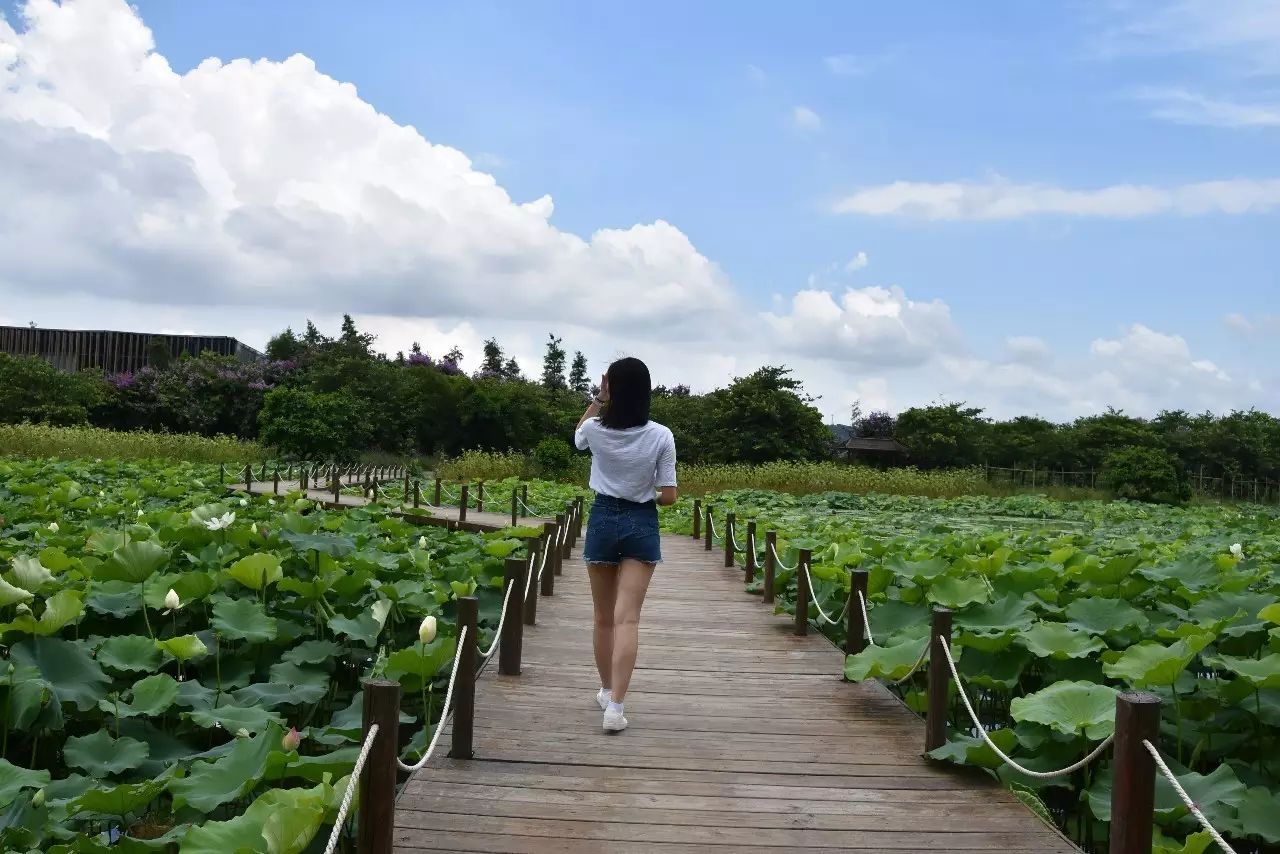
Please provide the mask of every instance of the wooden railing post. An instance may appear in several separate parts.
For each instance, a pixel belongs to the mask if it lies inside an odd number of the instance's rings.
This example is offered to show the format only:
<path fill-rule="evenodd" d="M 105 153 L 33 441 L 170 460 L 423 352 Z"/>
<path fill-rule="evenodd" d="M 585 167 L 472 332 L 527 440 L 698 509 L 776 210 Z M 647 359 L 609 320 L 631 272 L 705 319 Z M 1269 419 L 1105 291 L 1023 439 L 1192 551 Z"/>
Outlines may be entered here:
<path fill-rule="evenodd" d="M 766 533 L 766 552 L 762 583 L 762 602 L 766 604 L 773 604 L 775 597 L 776 565 L 776 544 L 777 532 L 769 529 Z"/>
<path fill-rule="evenodd" d="M 754 582 L 756 570 L 756 563 L 757 557 L 755 548 L 756 528 L 757 524 L 755 520 L 750 520 L 747 524 L 745 547 L 746 548 L 745 563 L 745 581 L 748 585 Z"/>
<path fill-rule="evenodd" d="M 547 556 L 547 565 L 541 579 L 540 587 L 542 596 L 552 596 L 554 592 L 554 584 L 557 573 L 556 566 L 559 556 L 559 551 L 556 547 L 556 539 L 558 535 L 558 527 L 556 522 L 545 522 L 543 526 L 543 548 Z"/>
<path fill-rule="evenodd" d="M 450 758 L 469 759 L 473 757 L 473 741 L 477 650 L 478 646 L 478 600 L 475 596 L 459 597 L 457 626 L 460 634 L 466 629 L 462 642 L 454 691 L 454 707 L 453 711 Z"/>
<path fill-rule="evenodd" d="M 421 493 L 419 480 L 415 478 L 412 483 L 413 501 L 413 507 L 416 508 L 420 507 Z"/>
<path fill-rule="evenodd" d="M 442 481 L 440 477 L 436 477 L 434 480 L 434 499 L 433 506 L 440 507 L 442 506 Z"/>
<path fill-rule="evenodd" d="M 406 471 L 403 476 L 403 501 L 406 502 L 409 500 L 410 488 L 410 476 Z"/>
<path fill-rule="evenodd" d="M 705 528 L 704 532 L 705 540 L 705 551 L 711 551 L 713 547 L 713 534 L 712 530 L 713 518 L 713 513 L 714 509 L 712 505 L 707 505 L 705 509 Z"/>
<path fill-rule="evenodd" d="M 529 568 L 525 560 L 517 557 L 505 559 L 505 584 L 511 587 L 508 611 L 503 626 L 499 652 L 499 674 L 504 675 L 519 675 L 521 671 L 523 629 L 524 589 Z"/>
<path fill-rule="evenodd" d="M 352 786 L 359 782 L 357 849 L 361 854 L 391 854 L 393 849 L 395 800 L 396 796 L 398 737 L 401 687 L 398 681 L 379 679 L 363 682 L 363 732 L 366 737 L 372 725 L 377 723 L 379 730 L 370 749 L 361 781 L 352 781 Z"/>
<path fill-rule="evenodd" d="M 246 464 L 244 472 L 246 491 L 248 492 L 252 492 L 253 473 L 251 464 Z"/>
<path fill-rule="evenodd" d="M 299 466 L 299 484 L 300 490 L 304 493 L 308 492 L 309 484 L 309 473 L 306 465 Z"/>
<path fill-rule="evenodd" d="M 225 485 L 225 463 L 219 463 L 219 485 Z"/>
<path fill-rule="evenodd" d="M 530 537 L 526 539 L 527 550 L 529 554 L 529 571 L 535 575 L 534 581 L 529 583 L 528 594 L 525 598 L 523 616 L 525 625 L 536 625 L 536 616 L 539 591 L 536 575 L 540 561 L 540 555 L 539 546 L 541 537 Z"/>
<path fill-rule="evenodd" d="M 377 479 L 374 479 L 372 483 L 370 491 L 371 500 L 374 504 L 378 502 L 378 495 L 379 483 Z"/>
<path fill-rule="evenodd" d="M 510 507 L 511 515 L 511 523 L 512 527 L 516 527 L 519 521 L 518 490 L 513 487 L 511 495 L 511 503 Z"/>
<path fill-rule="evenodd" d="M 469 484 L 463 483 L 460 487 L 459 512 L 458 521 L 465 522 L 467 517 L 467 512 L 469 500 Z"/>
<path fill-rule="evenodd" d="M 556 565 L 555 572 L 557 576 L 562 574 L 564 559 L 571 556 L 571 545 L 568 533 L 569 517 L 566 513 L 560 513 L 555 515 L 555 522 L 557 529 L 557 537 L 563 537 L 563 541 L 560 545 L 556 558 Z"/>
<path fill-rule="evenodd" d="M 334 502 L 336 504 L 340 504 L 340 499 L 342 484 L 341 477 L 335 473 L 333 480 L 333 485 L 332 483 Z"/>
<path fill-rule="evenodd" d="M 1146 854 L 1152 849 L 1154 796 L 1156 768 L 1154 760 L 1142 744 L 1143 740 L 1157 743 L 1162 702 L 1159 696 L 1145 692 L 1125 692 L 1117 695 L 1113 755 L 1114 779 L 1111 798 L 1110 854 Z"/>
<path fill-rule="evenodd" d="M 274 469 L 273 476 L 273 494 L 278 496 L 280 488 L 280 472 L 279 472 L 278 466 Z"/>
<path fill-rule="evenodd" d="M 926 753 L 944 745 L 947 739 L 950 673 L 945 654 L 940 647 L 944 641 L 949 647 L 951 641 L 952 611 L 946 608 L 934 606 L 932 616 L 928 655 L 928 667 L 926 737 L 925 749 Z"/>
<path fill-rule="evenodd" d="M 726 568 L 734 567 L 736 562 L 736 557 L 733 542 L 735 538 L 736 513 L 732 512 L 727 512 L 726 517 L 724 540 L 724 564 Z"/>
<path fill-rule="evenodd" d="M 847 632 L 845 648 L 846 654 L 856 654 L 862 652 L 867 646 L 861 601 L 865 599 L 868 588 L 869 574 L 867 570 L 852 570 L 850 574 L 850 590 L 847 608 Z"/>
<path fill-rule="evenodd" d="M 702 517 L 701 504 L 701 499 L 694 499 L 692 511 L 693 516 L 692 525 L 692 537 L 695 541 L 701 538 Z"/>
<path fill-rule="evenodd" d="M 484 512 L 484 499 L 485 495 L 484 490 L 485 485 L 484 481 L 479 481 L 477 484 L 476 507 L 477 512 Z"/>
<path fill-rule="evenodd" d="M 795 607 L 795 623 L 794 634 L 798 636 L 807 635 L 809 622 L 808 613 L 812 592 L 809 588 L 808 579 L 808 574 L 805 570 L 811 558 L 811 551 L 807 549 L 800 549 L 796 570 L 797 593 Z"/>

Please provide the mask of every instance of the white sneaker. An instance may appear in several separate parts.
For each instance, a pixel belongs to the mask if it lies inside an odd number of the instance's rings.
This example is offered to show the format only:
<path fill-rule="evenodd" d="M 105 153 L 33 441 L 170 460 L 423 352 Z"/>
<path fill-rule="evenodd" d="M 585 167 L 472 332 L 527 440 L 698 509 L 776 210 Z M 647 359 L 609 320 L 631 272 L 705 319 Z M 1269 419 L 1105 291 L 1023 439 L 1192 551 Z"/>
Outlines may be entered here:
<path fill-rule="evenodd" d="M 602 688 L 601 688 L 596 695 L 596 699 L 599 706 L 602 711 L 607 709 L 611 697 L 609 692 Z"/>
<path fill-rule="evenodd" d="M 621 711 L 617 711 L 606 708 L 603 718 L 603 729 L 605 732 L 614 733 L 620 732 L 626 729 L 628 725 L 627 719 Z"/>

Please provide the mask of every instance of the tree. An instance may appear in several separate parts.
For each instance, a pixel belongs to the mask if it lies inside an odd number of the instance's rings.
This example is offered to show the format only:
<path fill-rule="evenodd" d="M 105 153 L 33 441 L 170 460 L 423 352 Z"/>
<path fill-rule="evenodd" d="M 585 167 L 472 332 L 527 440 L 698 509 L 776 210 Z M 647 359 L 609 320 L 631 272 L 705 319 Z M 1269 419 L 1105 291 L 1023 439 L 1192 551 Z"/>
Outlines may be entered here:
<path fill-rule="evenodd" d="M 776 460 L 805 460 L 822 458 L 829 453 L 830 433 L 819 410 L 812 405 L 814 399 L 804 393 L 801 382 L 791 377 L 789 368 L 766 366 L 745 377 L 737 378 L 727 388 L 710 393 L 711 422 L 708 426 L 712 439 L 707 454 L 712 461 L 737 462 L 762 462 Z"/>
<path fill-rule="evenodd" d="M 489 338 L 483 344 L 483 358 L 480 373 L 484 375 L 499 377 L 504 376 L 504 356 L 503 351 L 495 338 Z"/>
<path fill-rule="evenodd" d="M 1104 463 L 1101 479 L 1103 486 L 1118 497 L 1142 501 L 1171 504 L 1181 504 L 1190 498 L 1191 490 L 1184 471 L 1174 456 L 1165 450 L 1151 447 L 1131 446 L 1121 448 L 1110 453 Z"/>
<path fill-rule="evenodd" d="M 160 369 L 169 367 L 173 361 L 172 351 L 164 338 L 157 336 L 150 340 L 147 352 L 147 364 L 153 368 Z"/>
<path fill-rule="evenodd" d="M 549 334 L 544 360 L 541 383 L 545 388 L 553 390 L 565 390 L 568 386 L 565 379 L 566 353 L 562 346 L 562 340 L 553 334 Z"/>
<path fill-rule="evenodd" d="M 455 345 L 444 355 L 444 361 L 452 363 L 456 367 L 460 367 L 464 357 L 463 351 L 459 347 Z"/>
<path fill-rule="evenodd" d="M 879 411 L 874 411 L 864 416 L 856 418 L 852 423 L 856 436 L 862 438 L 893 438 L 896 430 L 896 418 L 887 412 Z M 861 408 L 854 404 L 854 413 L 858 412 Z"/>
<path fill-rule="evenodd" d="M 313 348 L 318 346 L 326 340 L 324 336 L 319 331 L 312 321 L 308 319 L 306 325 L 305 333 L 302 340 L 306 344 L 308 348 Z"/>
<path fill-rule="evenodd" d="M 576 351 L 573 358 L 569 378 L 569 388 L 581 397 L 585 397 L 590 393 L 591 382 L 588 375 L 588 365 L 585 355 L 580 351 Z"/>
<path fill-rule="evenodd" d="M 522 372 L 516 360 L 512 357 L 507 359 L 506 363 L 503 365 L 501 373 L 505 379 L 514 380 L 522 380 L 523 376 Z"/>
<path fill-rule="evenodd" d="M 298 339 L 289 326 L 284 331 L 270 339 L 267 345 L 266 352 L 268 359 L 275 361 L 297 361 L 304 348 L 303 342 Z M 314 327 L 310 326 L 310 331 L 315 332 Z"/>
<path fill-rule="evenodd" d="M 926 468 L 971 466 L 981 462 L 980 453 L 986 422 L 980 418 L 983 409 L 967 407 L 961 402 L 909 408 L 898 416 L 895 435 L 898 441 L 908 449 L 913 463 Z"/>
<path fill-rule="evenodd" d="M 661 384 L 653 389 L 653 396 L 656 398 L 689 398 L 691 395 L 691 390 L 689 386 L 684 384 L 680 384 L 670 387 Z"/>
<path fill-rule="evenodd" d="M 344 314 L 341 328 L 341 332 L 338 342 L 349 354 L 368 357 L 372 355 L 371 348 L 376 338 L 373 334 L 360 333 L 357 329 L 352 318 L 349 314 Z"/>
<path fill-rule="evenodd" d="M 60 373 L 48 362 L 36 356 L 20 357 L 0 352 L 0 423 L 43 422 L 64 426 L 87 423 L 91 410 L 105 401 L 108 389 L 100 374 L 86 371 L 74 374 Z M 120 384 L 133 384 L 133 375 L 119 375 Z"/>
<path fill-rule="evenodd" d="M 261 440 L 287 454 L 306 459 L 352 460 L 364 448 L 368 438 L 367 410 L 363 403 L 345 392 L 319 393 L 301 389 L 279 388 L 267 393 L 259 418 Z"/>

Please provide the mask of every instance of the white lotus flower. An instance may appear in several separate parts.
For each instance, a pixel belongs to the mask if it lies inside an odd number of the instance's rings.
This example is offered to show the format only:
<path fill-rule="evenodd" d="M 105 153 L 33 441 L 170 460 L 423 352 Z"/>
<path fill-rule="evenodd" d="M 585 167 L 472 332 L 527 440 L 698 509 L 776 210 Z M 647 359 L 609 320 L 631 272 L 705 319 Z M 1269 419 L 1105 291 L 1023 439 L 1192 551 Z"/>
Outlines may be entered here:
<path fill-rule="evenodd" d="M 48 526 L 47 526 L 49 531 L 54 533 L 58 533 L 59 527 L 56 522 L 50 522 Z"/>
<path fill-rule="evenodd" d="M 423 644 L 427 644 L 435 639 L 437 632 L 437 619 L 433 616 L 427 616 L 422 622 L 419 628 L 418 635 L 420 640 Z"/>
<path fill-rule="evenodd" d="M 418 544 L 418 548 L 424 550 L 427 548 L 427 540 L 425 535 L 419 537 Z"/>
<path fill-rule="evenodd" d="M 271 499 L 268 499 L 268 505 L 273 506 L 274 506 L 276 502 L 273 498 L 269 498 Z"/>
<path fill-rule="evenodd" d="M 142 509 L 138 509 L 137 513 L 137 517 L 141 517 L 144 516 L 144 512 Z"/>
<path fill-rule="evenodd" d="M 100 496 L 98 497 L 105 497 L 105 492 L 103 491 L 99 491 L 98 495 Z"/>
<path fill-rule="evenodd" d="M 246 739 L 251 738 L 251 735 L 247 729 L 242 727 L 243 728 L 238 729 L 235 735 L 237 738 L 241 738 Z"/>
<path fill-rule="evenodd" d="M 204 522 L 205 527 L 211 531 L 226 529 L 235 521 L 235 512 L 229 512 L 220 517 L 214 517 L 209 519 Z"/>
<path fill-rule="evenodd" d="M 1235 558 L 1243 558 L 1243 551 L 1241 543 L 1235 543 L 1230 546 L 1230 552 Z"/>
<path fill-rule="evenodd" d="M 241 498 L 239 504 L 243 507 L 248 505 L 248 500 L 244 498 Z"/>
<path fill-rule="evenodd" d="M 38 808 L 44 805 L 46 798 L 46 794 L 45 789 L 41 788 L 33 795 L 31 802 L 31 806 Z"/>
<path fill-rule="evenodd" d="M 181 601 L 179 596 L 174 589 L 169 589 L 164 600 L 164 605 L 167 610 L 174 611 L 181 608 Z"/>
<path fill-rule="evenodd" d="M 20 602 L 16 607 L 16 613 L 20 615 L 28 614 L 32 614 L 30 607 L 24 602 Z"/>

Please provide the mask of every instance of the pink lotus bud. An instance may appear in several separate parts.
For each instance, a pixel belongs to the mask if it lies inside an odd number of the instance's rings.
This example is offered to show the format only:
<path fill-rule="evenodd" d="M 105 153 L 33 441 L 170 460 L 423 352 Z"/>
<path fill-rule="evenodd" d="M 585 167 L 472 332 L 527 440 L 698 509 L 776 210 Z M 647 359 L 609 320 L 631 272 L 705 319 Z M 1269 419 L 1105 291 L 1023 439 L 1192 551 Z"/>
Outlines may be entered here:
<path fill-rule="evenodd" d="M 296 728 L 292 728 L 282 737 L 281 744 L 282 749 L 287 752 L 292 752 L 297 750 L 301 741 L 301 737 Z"/>

